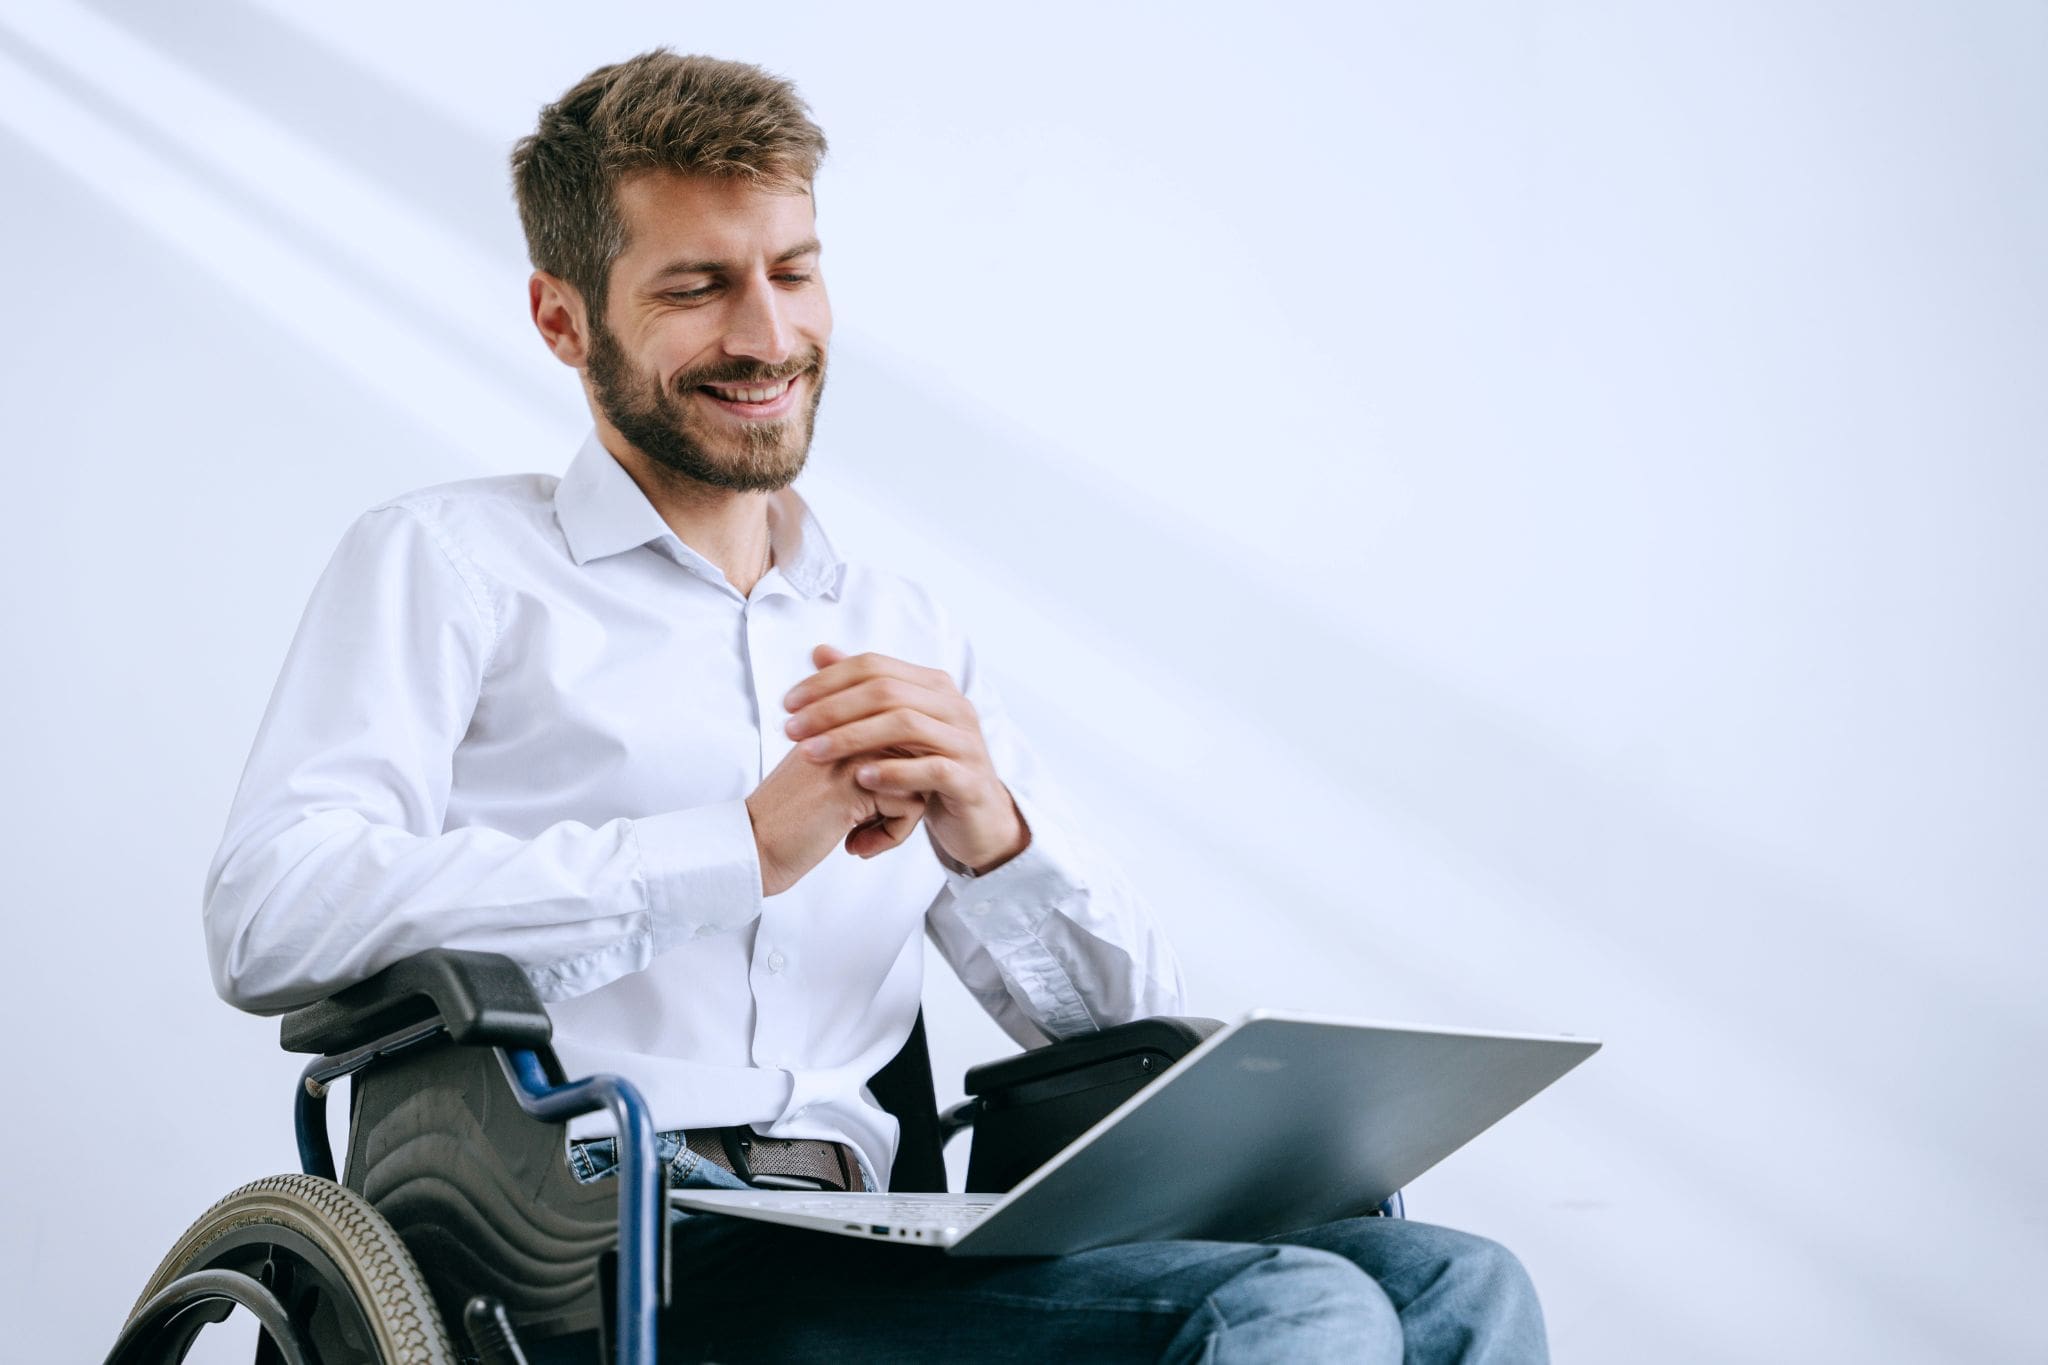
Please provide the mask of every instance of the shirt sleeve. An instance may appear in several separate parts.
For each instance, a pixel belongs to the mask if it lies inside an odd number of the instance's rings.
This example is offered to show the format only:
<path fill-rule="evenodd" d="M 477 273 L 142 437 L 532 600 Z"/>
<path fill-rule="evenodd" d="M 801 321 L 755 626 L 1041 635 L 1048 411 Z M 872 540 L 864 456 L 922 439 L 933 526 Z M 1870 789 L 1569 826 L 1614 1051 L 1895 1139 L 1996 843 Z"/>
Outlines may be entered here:
<path fill-rule="evenodd" d="M 253 746 L 205 887 L 203 919 L 215 986 L 225 1000 L 247 1010 L 272 1013 L 317 999 L 425 948 L 446 947 L 502 953 L 520 964 L 545 1000 L 569 998 L 646 967 L 653 957 L 687 938 L 739 928 L 760 913 L 761 881 L 751 823 L 742 800 L 594 825 L 562 820 L 527 839 L 483 827 L 443 829 L 455 757 L 490 672 L 496 627 L 489 586 L 435 525 L 410 506 L 393 505 L 369 511 L 349 529 L 312 593 Z"/>
<path fill-rule="evenodd" d="M 975 708 L 996 770 L 1008 787 L 1031 833 L 1025 850 L 981 877 L 970 876 L 940 854 L 947 880 L 927 912 L 927 933 L 962 981 L 1010 1037 L 1027 1047 L 1143 1017 L 1184 1014 L 1185 989 L 1179 964 L 1144 902 L 1103 851 L 1093 845 L 1013 723 L 967 647 L 961 688 Z"/>

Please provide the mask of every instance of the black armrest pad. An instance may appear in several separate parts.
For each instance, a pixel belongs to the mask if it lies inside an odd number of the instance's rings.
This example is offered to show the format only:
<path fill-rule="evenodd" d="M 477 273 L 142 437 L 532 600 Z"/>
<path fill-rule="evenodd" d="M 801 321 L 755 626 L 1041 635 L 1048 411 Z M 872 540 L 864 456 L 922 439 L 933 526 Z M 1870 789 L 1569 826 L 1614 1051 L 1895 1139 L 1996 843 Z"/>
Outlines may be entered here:
<path fill-rule="evenodd" d="M 1178 1060 L 1222 1026 L 1221 1021 L 1206 1018 L 1157 1016 L 1138 1020 L 1031 1049 L 1020 1054 L 975 1066 L 966 1072 L 965 1089 L 969 1095 L 985 1096 L 1064 1072 L 1142 1053 L 1160 1054 L 1167 1065 Z"/>
<path fill-rule="evenodd" d="M 436 949 L 421 952 L 327 998 L 285 1014 L 281 1022 L 282 1048 L 297 1053 L 335 1054 L 368 1044 L 406 1027 L 438 1018 L 456 1043 L 516 1047 L 540 1047 L 551 1037 L 551 1020 L 522 970 L 503 955 L 460 950 Z"/>

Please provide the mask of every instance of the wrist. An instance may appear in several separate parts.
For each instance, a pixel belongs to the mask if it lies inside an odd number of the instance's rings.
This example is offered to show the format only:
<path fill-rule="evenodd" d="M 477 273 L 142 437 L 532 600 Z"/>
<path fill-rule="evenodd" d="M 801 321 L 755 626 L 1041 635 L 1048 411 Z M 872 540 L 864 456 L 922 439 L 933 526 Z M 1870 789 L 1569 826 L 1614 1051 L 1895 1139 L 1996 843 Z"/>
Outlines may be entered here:
<path fill-rule="evenodd" d="M 755 796 L 751 795 L 743 802 L 747 811 L 755 845 L 757 865 L 760 873 L 762 893 L 764 897 L 780 894 L 796 883 L 797 877 L 789 875 L 772 852 L 772 840 L 764 836 L 763 825 L 764 819 L 763 812 L 756 807 Z"/>
<path fill-rule="evenodd" d="M 1007 808 L 1007 818 L 993 823 L 972 840 L 962 840 L 958 850 L 943 842 L 937 832 L 933 832 L 934 847 L 955 872 L 971 877 L 987 875 L 1019 855 L 1031 844 L 1031 831 L 1005 787 L 1002 800 Z"/>

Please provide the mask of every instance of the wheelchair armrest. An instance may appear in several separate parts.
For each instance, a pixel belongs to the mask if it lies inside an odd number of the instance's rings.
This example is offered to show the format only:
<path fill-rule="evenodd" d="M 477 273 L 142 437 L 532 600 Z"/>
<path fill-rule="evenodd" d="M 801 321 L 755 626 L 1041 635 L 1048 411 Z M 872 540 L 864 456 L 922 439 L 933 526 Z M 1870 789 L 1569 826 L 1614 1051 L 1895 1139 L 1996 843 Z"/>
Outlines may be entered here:
<path fill-rule="evenodd" d="M 1154 1016 L 1060 1041 L 969 1069 L 965 1086 L 970 1098 L 940 1117 L 946 1137 L 971 1124 L 975 1131 L 966 1188 L 978 1192 L 1004 1192 L 1073 1141 L 1115 1107 L 1153 1081 L 1222 1026 L 1219 1020 Z"/>
<path fill-rule="evenodd" d="M 967 1094 L 990 1098 L 1041 1082 L 1127 1059 L 1153 1058 L 1159 1071 L 1185 1055 L 1222 1026 L 1221 1021 L 1206 1018 L 1160 1016 L 1136 1020 L 1088 1034 L 1056 1041 L 1018 1054 L 970 1068 L 964 1077 Z"/>
<path fill-rule="evenodd" d="M 455 1043 L 523 1048 L 543 1047 L 551 1037 L 551 1021 L 524 972 L 503 955 L 463 950 L 433 949 L 417 953 L 330 997 L 287 1013 L 281 1020 L 281 1044 L 285 1051 L 331 1055 L 367 1045 L 407 1027 L 439 1020 Z"/>

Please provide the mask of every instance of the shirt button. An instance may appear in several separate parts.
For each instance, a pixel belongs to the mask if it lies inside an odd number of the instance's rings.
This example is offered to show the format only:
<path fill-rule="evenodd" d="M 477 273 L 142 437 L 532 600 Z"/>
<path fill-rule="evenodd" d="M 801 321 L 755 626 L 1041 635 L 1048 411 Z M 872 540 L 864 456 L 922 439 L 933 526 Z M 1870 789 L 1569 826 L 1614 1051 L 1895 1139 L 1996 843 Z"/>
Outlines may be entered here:
<path fill-rule="evenodd" d="M 780 950 L 773 950 L 767 958 L 767 969 L 772 973 L 780 973 L 786 964 L 786 958 Z"/>

